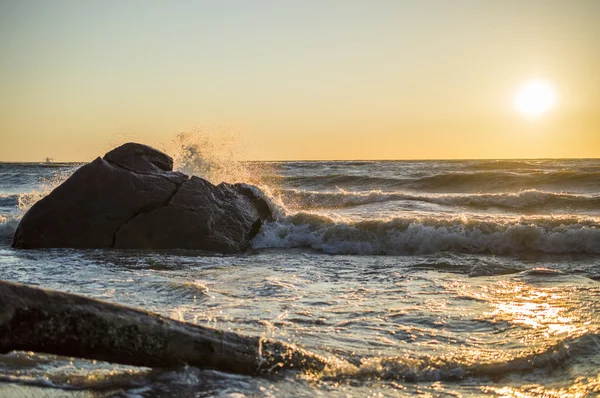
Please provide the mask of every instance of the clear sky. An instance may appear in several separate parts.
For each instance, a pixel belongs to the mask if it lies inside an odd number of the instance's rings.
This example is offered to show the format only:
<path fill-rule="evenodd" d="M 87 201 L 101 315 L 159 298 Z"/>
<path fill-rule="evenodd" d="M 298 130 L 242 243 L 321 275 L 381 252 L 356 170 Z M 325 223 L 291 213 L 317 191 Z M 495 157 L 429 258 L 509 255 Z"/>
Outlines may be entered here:
<path fill-rule="evenodd" d="M 600 157 L 600 0 L 471 0 L 413 0 L 196 1 L 106 0 L 99 1 L 0 0 L 0 161 L 89 160 L 104 153 L 117 135 L 153 145 L 171 141 L 176 133 L 206 125 L 235 130 L 240 140 L 248 143 L 247 159 L 358 159 Z M 536 79 L 549 83 L 555 91 L 556 104 L 539 118 L 528 117 L 515 108 L 514 99 L 522 86 Z"/>

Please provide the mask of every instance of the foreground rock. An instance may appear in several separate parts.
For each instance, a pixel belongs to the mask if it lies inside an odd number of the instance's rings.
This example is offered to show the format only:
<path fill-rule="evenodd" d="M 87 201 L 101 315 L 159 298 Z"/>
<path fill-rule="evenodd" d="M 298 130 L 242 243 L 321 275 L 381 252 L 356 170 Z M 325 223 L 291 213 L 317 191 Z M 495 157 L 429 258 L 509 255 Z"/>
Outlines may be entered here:
<path fill-rule="evenodd" d="M 246 374 L 261 374 L 287 369 L 320 372 L 328 366 L 328 360 L 316 355 L 286 344 L 257 337 L 248 337 L 167 319 L 151 313 L 70 294 L 60 293 L 8 282 L 0 281 L 0 353 L 21 350 L 99 360 L 136 366 L 159 367 L 176 367 L 186 365 Z"/>
<path fill-rule="evenodd" d="M 13 237 L 13 248 L 81 248 L 196 249 L 226 253 L 235 253 L 245 250 L 260 228 L 262 222 L 271 216 L 267 204 L 244 185 L 223 183 L 216 186 L 205 180 L 172 171 L 173 161 L 171 157 L 149 146 L 129 142 L 109 152 L 105 156 L 79 168 L 72 176 L 33 206 L 22 219 Z"/>

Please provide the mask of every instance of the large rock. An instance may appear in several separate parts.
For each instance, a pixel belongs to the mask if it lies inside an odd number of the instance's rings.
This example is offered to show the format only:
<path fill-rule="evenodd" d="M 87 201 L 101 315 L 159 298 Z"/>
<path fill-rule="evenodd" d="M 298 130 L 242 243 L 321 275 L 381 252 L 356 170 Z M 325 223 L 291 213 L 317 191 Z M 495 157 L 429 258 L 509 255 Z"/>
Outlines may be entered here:
<path fill-rule="evenodd" d="M 263 221 L 271 216 L 266 203 L 255 195 L 249 187 L 238 184 L 221 184 L 216 186 L 205 180 L 172 171 L 173 160 L 169 156 L 146 145 L 128 143 L 81 167 L 66 181 L 37 203 L 25 214 L 14 235 L 13 248 L 54 248 L 61 247 L 84 248 L 107 248 L 170 249 L 174 248 L 197 249 L 226 253 L 234 253 L 246 249 Z"/>

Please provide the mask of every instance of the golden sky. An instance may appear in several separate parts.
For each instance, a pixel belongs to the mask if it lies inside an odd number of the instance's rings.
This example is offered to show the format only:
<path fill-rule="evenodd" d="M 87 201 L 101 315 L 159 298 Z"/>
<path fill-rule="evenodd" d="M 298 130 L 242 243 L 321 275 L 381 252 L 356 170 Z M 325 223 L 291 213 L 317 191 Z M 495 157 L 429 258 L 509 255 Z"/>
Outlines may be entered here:
<path fill-rule="evenodd" d="M 505 0 L 339 1 L 113 1 L 0 1 L 0 161 L 40 161 L 47 157 L 62 161 L 85 161 L 100 155 L 124 138 L 157 146 L 171 141 L 176 133 L 204 126 L 233 131 L 245 149 L 243 158 L 264 160 L 309 159 L 378 159 L 600 157 L 600 1 Z M 557 97 L 553 107 L 537 118 L 528 117 L 514 107 L 515 98 L 523 84 L 540 80 L 551 84 Z"/>

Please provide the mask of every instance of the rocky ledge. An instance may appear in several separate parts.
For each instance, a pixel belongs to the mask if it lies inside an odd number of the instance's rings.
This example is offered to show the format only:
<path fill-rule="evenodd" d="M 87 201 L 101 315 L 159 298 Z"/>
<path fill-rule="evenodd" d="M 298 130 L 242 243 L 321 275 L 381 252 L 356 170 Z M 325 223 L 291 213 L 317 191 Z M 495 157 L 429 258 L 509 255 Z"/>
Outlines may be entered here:
<path fill-rule="evenodd" d="M 16 248 L 109 248 L 152 249 L 196 249 L 222 253 L 236 253 L 246 250 L 263 222 L 272 216 L 266 202 L 255 194 L 255 190 L 248 185 L 222 183 L 216 186 L 203 179 L 173 171 L 173 158 L 151 147 L 135 143 L 127 143 L 111 151 L 78 169 L 67 180 L 38 202 L 24 215 L 14 235 L 12 246 Z"/>

